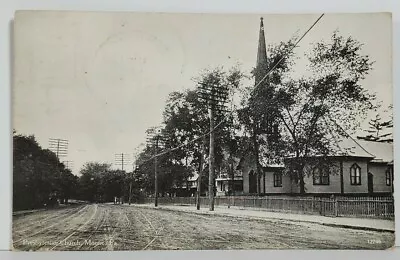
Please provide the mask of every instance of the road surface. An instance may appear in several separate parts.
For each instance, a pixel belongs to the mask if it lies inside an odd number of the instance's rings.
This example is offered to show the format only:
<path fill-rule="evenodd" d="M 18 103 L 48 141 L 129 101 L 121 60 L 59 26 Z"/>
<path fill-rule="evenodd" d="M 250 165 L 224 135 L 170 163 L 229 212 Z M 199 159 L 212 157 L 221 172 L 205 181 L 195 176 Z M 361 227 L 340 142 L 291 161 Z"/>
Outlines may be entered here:
<path fill-rule="evenodd" d="M 51 250 L 172 250 L 181 249 L 186 250 L 209 249 L 308 249 L 383 249 L 391 247 L 394 242 L 394 233 L 366 231 L 324 226 L 318 224 L 302 223 L 279 223 L 262 220 L 253 220 L 229 217 L 201 215 L 192 213 L 178 212 L 124 205 L 98 204 L 88 204 L 35 212 L 31 214 L 13 217 L 13 242 L 14 250 L 34 251 Z"/>

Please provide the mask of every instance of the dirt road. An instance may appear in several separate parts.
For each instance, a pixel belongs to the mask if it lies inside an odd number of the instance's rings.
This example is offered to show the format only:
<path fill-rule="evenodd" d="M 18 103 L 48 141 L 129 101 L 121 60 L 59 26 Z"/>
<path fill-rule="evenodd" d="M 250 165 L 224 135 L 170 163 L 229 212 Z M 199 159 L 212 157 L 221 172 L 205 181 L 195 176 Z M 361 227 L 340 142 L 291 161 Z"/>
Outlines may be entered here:
<path fill-rule="evenodd" d="M 298 248 L 305 249 L 309 248 L 324 249 L 382 249 L 390 247 L 394 242 L 394 233 L 365 231 L 331 227 L 307 223 L 275 223 L 262 220 L 251 220 L 229 217 L 198 215 L 189 213 L 169 211 L 123 205 L 97 204 L 90 204 L 37 212 L 27 215 L 13 217 L 13 245 L 15 250 L 157 250 L 180 249 L 192 250 L 199 249 L 281 249 Z"/>

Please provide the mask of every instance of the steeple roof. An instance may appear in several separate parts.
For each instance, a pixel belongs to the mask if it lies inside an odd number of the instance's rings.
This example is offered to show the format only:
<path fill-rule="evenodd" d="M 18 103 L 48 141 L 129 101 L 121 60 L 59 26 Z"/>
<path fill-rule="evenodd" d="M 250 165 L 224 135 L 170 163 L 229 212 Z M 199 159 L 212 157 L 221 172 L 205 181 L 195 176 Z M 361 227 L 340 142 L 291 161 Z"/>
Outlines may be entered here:
<path fill-rule="evenodd" d="M 257 60 L 255 72 L 255 83 L 257 84 L 264 76 L 266 72 L 267 66 L 267 55 L 265 38 L 264 27 L 263 19 L 261 16 L 260 20 L 259 39 L 257 56 Z"/>

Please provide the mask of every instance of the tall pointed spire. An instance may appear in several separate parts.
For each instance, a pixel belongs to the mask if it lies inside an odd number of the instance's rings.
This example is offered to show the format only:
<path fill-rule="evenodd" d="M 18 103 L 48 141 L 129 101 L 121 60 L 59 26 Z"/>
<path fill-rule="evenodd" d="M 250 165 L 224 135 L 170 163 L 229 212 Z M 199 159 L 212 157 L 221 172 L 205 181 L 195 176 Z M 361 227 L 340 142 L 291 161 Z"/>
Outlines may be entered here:
<path fill-rule="evenodd" d="M 257 61 L 255 73 L 255 82 L 256 84 L 263 78 L 267 68 L 267 59 L 266 44 L 265 40 L 264 27 L 263 19 L 261 16 L 260 21 L 259 41 L 258 48 L 257 57 Z"/>

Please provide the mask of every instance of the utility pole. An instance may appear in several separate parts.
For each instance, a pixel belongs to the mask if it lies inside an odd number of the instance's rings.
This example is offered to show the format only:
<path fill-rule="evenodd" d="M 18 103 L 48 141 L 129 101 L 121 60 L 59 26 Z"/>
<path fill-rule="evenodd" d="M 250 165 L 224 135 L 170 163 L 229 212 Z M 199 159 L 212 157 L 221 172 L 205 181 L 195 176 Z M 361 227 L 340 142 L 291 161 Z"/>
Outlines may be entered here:
<path fill-rule="evenodd" d="M 196 202 L 196 206 L 197 210 L 200 210 L 200 206 L 201 188 L 201 182 L 203 171 L 203 166 L 205 158 L 205 144 L 206 140 L 205 135 L 202 139 L 202 150 L 199 163 L 199 170 L 197 182 L 197 189 Z"/>
<path fill-rule="evenodd" d="M 210 125 L 210 135 L 209 162 L 209 191 L 209 210 L 212 211 L 214 210 L 214 189 L 215 163 L 214 139 L 215 135 L 214 128 L 214 109 L 210 107 L 209 109 Z"/>
<path fill-rule="evenodd" d="M 123 170 L 124 165 L 124 155 L 122 152 L 121 156 L 121 160 L 122 172 L 124 169 Z"/>
<path fill-rule="evenodd" d="M 154 149 L 155 149 L 154 153 L 155 171 L 155 199 L 154 204 L 155 202 L 155 207 L 159 206 L 158 205 L 158 182 L 157 165 L 157 158 L 158 142 L 159 138 L 157 134 L 155 137 L 155 145 Z"/>
<path fill-rule="evenodd" d="M 117 153 L 119 154 L 115 154 L 115 164 L 121 166 L 121 170 L 124 171 L 124 166 L 128 164 L 129 164 L 129 155 L 127 154 L 121 153 Z"/>
<path fill-rule="evenodd" d="M 133 164 L 132 171 L 130 174 L 129 183 L 129 202 L 128 200 L 129 205 L 131 205 L 132 199 L 132 188 L 133 176 L 136 169 L 135 164 Z"/>
<path fill-rule="evenodd" d="M 64 164 L 66 169 L 68 169 L 72 171 L 73 165 L 73 161 L 63 161 L 62 163 Z"/>
<path fill-rule="evenodd" d="M 121 169 L 124 173 L 124 166 L 128 164 L 129 162 L 129 155 L 127 154 L 121 153 L 117 153 L 119 154 L 115 154 L 115 164 L 121 166 Z M 124 198 L 125 190 L 124 184 L 122 184 L 121 191 L 121 204 L 125 203 L 124 202 Z"/>
<path fill-rule="evenodd" d="M 59 159 L 61 157 L 66 157 L 68 153 L 68 140 L 57 138 L 49 138 L 49 150 L 50 150 L 56 154 L 57 159 Z"/>
<path fill-rule="evenodd" d="M 129 184 L 129 193 L 128 204 L 131 205 L 132 201 L 132 187 L 133 177 L 135 169 L 135 163 L 133 163 L 132 172 L 130 173 Z"/>
<path fill-rule="evenodd" d="M 217 75 L 210 74 L 205 78 L 207 82 L 201 82 L 198 88 L 199 93 L 199 97 L 205 101 L 208 106 L 209 118 L 210 122 L 209 163 L 209 183 L 208 187 L 209 193 L 209 210 L 214 212 L 214 191 L 215 185 L 214 181 L 215 175 L 215 128 L 215 117 L 216 113 L 226 112 L 226 104 L 228 100 L 229 94 L 229 90 L 228 86 L 224 84 Z"/>
<path fill-rule="evenodd" d="M 59 168 L 60 158 L 62 157 L 66 157 L 68 153 L 68 140 L 57 138 L 49 138 L 49 150 L 55 153 L 57 158 L 56 171 L 57 171 L 59 180 L 61 186 L 61 178 L 62 180 L 61 172 Z M 59 190 L 59 194 L 58 194 L 60 202 L 60 203 L 64 203 L 64 200 L 62 192 L 62 188 L 60 185 Z"/>
<path fill-rule="evenodd" d="M 158 148 L 160 141 L 164 141 L 163 140 L 161 133 L 161 129 L 158 127 L 152 127 L 146 131 L 147 135 L 147 143 L 154 146 L 154 174 L 155 178 L 154 185 L 154 198 L 155 196 L 154 203 L 155 207 L 159 206 L 158 205 L 158 197 L 159 193 L 158 188 L 158 163 L 157 158 Z"/>

